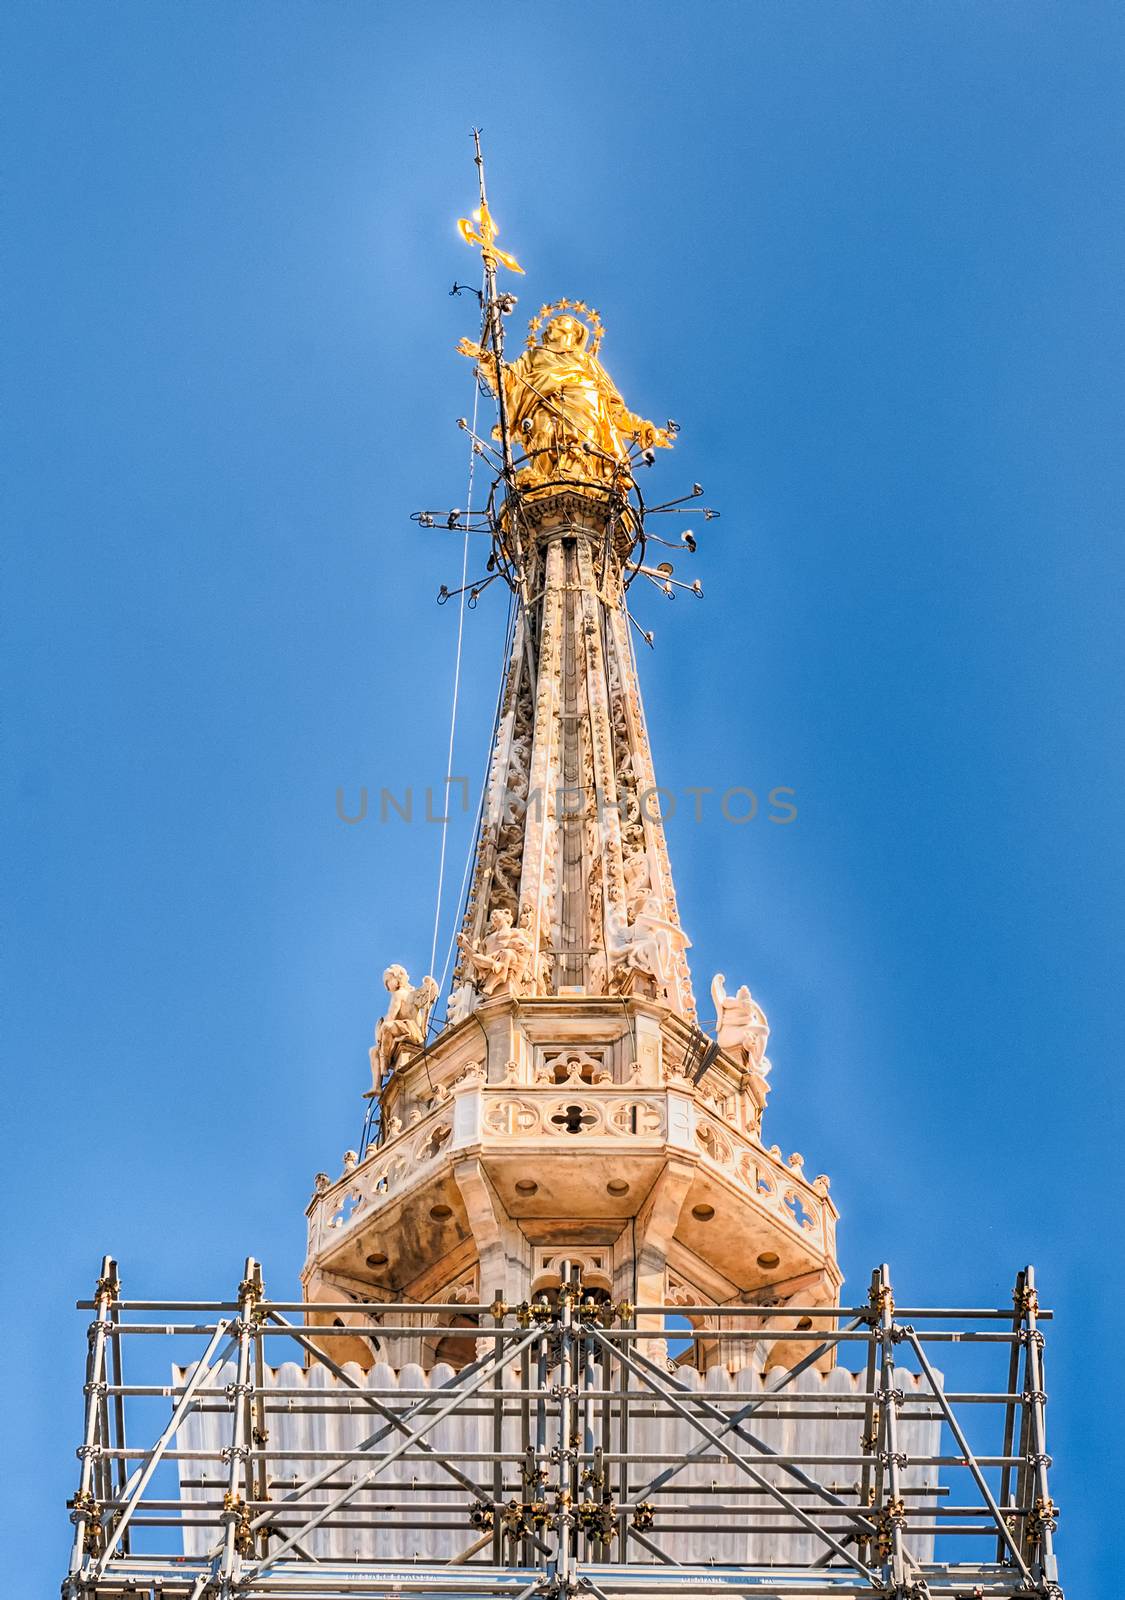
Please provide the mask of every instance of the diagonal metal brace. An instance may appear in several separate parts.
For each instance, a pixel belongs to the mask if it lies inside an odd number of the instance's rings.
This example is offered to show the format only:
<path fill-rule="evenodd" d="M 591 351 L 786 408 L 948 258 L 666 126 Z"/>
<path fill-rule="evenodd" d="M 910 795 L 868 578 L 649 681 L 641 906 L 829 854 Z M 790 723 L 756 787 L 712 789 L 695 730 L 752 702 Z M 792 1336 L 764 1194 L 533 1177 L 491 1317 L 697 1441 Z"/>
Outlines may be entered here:
<path fill-rule="evenodd" d="M 1029 1588 L 1034 1585 L 1033 1576 L 1007 1524 L 1002 1515 L 972 1450 L 924 1352 L 915 1330 L 911 1325 L 904 1325 L 903 1332 L 914 1350 L 932 1391 L 959 1446 L 998 1530 Z"/>
<path fill-rule="evenodd" d="M 539 1329 L 532 1329 L 509 1350 L 501 1349 L 490 1358 L 469 1386 L 458 1388 L 448 1401 L 428 1416 L 421 1427 L 407 1435 L 400 1444 L 383 1456 L 361 1476 L 327 1502 L 294 1533 L 284 1538 L 281 1544 L 253 1569 L 255 1579 L 259 1578 L 300 1540 L 312 1532 L 402 1456 L 428 1432 L 485 1384 L 495 1371 L 518 1355 L 540 1337 Z"/>
<path fill-rule="evenodd" d="M 826 1544 L 869 1583 L 874 1583 L 876 1575 L 821 1526 L 782 1490 L 731 1449 L 718 1434 L 711 1429 L 681 1401 L 673 1390 L 661 1387 L 621 1348 L 610 1341 L 595 1327 L 591 1332 L 607 1352 L 625 1366 L 654 1392 L 659 1394 L 668 1404 L 717 1449 L 740 1471 L 749 1477 L 803 1524 L 805 1528 Z"/>

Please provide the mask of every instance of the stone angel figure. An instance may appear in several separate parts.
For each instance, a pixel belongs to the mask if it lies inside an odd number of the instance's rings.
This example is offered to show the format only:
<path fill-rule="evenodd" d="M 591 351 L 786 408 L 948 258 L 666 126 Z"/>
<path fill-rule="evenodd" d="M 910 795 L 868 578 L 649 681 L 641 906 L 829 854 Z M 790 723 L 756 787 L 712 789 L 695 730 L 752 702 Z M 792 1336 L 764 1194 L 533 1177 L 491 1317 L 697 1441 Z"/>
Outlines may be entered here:
<path fill-rule="evenodd" d="M 770 1030 L 763 1011 L 753 999 L 747 985 L 741 986 L 733 997 L 727 995 L 724 975 L 719 973 L 712 980 L 711 991 L 716 1010 L 716 1038 L 720 1047 L 731 1052 L 748 1068 L 764 1077 L 768 1074 L 770 1064 L 763 1059 Z"/>
<path fill-rule="evenodd" d="M 394 963 L 385 970 L 382 981 L 391 996 L 386 1013 L 376 1024 L 374 1045 L 370 1051 L 373 1085 L 372 1094 L 377 1094 L 392 1066 L 395 1055 L 401 1045 L 422 1045 L 425 1040 L 429 1016 L 438 994 L 438 987 L 432 976 L 426 976 L 418 986 L 412 986 L 406 968 Z"/>

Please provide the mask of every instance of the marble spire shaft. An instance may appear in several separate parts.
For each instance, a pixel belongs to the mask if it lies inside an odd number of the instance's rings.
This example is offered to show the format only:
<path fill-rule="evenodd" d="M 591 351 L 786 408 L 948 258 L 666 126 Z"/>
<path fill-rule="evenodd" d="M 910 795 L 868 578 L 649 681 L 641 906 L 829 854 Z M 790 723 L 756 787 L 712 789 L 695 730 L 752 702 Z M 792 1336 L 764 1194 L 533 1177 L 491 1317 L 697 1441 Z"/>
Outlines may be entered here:
<path fill-rule="evenodd" d="M 526 994 L 646 993 L 694 1021 L 694 1003 L 676 902 L 620 580 L 620 565 L 610 551 L 610 513 L 605 501 L 566 490 L 525 500 L 520 510 L 530 603 L 515 630 L 462 943 L 463 951 L 495 949 L 521 933 L 532 954 L 518 983 Z M 470 953 L 456 974 L 463 1003 L 465 982 L 481 983 Z M 525 649 L 528 628 L 534 649 Z"/>

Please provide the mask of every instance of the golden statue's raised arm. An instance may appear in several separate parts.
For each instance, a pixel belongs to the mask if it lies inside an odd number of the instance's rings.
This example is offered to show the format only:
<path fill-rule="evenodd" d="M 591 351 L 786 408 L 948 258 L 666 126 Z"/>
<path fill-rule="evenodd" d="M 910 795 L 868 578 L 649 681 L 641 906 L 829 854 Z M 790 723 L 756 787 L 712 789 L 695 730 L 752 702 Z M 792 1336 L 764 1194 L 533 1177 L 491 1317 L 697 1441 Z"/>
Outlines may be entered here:
<path fill-rule="evenodd" d="M 496 358 L 492 351 L 467 337 L 463 337 L 457 344 L 457 351 L 475 362 L 481 375 L 495 395 L 498 388 L 496 377 Z"/>

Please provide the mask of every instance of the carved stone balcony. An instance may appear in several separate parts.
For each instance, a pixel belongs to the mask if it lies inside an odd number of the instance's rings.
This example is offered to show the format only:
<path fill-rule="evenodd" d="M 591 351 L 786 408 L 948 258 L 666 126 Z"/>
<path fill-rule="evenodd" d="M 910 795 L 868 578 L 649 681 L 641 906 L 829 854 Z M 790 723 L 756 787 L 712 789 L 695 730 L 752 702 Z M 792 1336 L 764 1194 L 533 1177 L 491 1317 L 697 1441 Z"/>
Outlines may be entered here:
<path fill-rule="evenodd" d="M 460 1285 L 478 1299 L 497 1291 L 516 1301 L 544 1286 L 543 1252 L 562 1262 L 581 1250 L 600 1249 L 607 1291 L 628 1300 L 642 1278 L 651 1298 L 685 1297 L 733 1303 L 750 1295 L 755 1302 L 835 1304 L 841 1279 L 835 1260 L 836 1213 L 825 1177 L 806 1178 L 801 1157 L 763 1146 L 758 1133 L 767 1083 L 721 1054 L 697 1083 L 692 1070 L 699 1038 L 679 1019 L 643 998 L 515 1001 L 507 997 L 492 1001 L 397 1070 L 384 1095 L 384 1138 L 358 1161 L 350 1153 L 338 1180 L 320 1179 L 310 1208 L 305 1290 L 310 1301 L 338 1301 L 343 1291 L 368 1304 L 401 1297 L 429 1301 Z"/>

